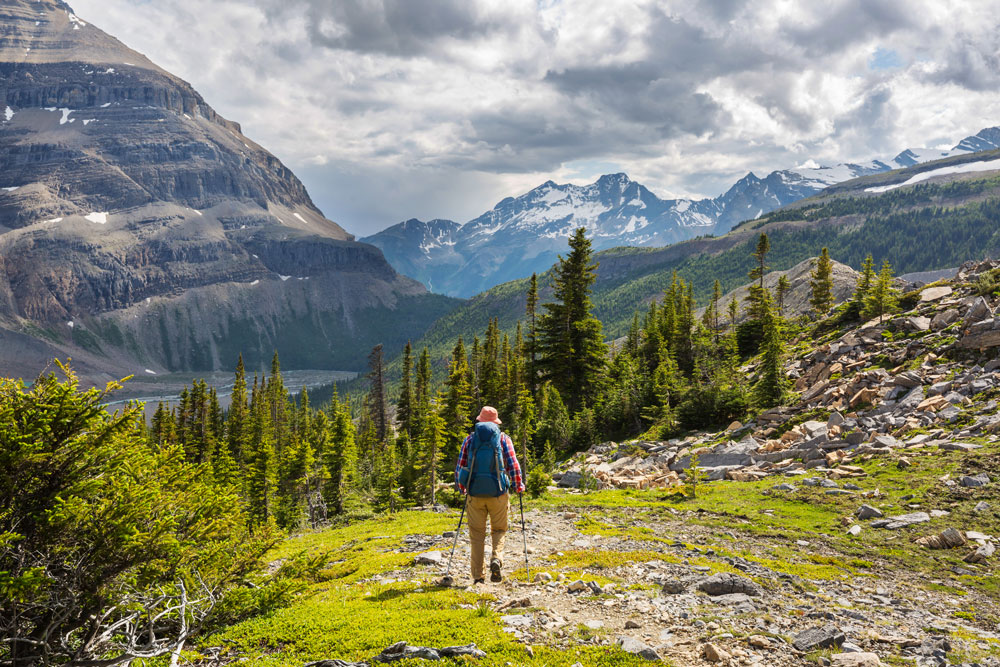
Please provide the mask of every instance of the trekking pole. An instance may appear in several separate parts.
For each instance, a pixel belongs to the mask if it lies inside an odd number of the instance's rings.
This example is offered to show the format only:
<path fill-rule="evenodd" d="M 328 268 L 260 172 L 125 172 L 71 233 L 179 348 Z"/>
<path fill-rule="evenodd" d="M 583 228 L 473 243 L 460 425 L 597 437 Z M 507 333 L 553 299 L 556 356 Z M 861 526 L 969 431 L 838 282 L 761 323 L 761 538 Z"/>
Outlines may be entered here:
<path fill-rule="evenodd" d="M 448 563 L 448 566 L 445 574 L 441 581 L 442 585 L 447 586 L 451 586 L 453 582 L 453 579 L 450 575 L 450 571 L 452 564 L 454 553 L 457 545 L 457 541 L 459 536 L 464 514 L 467 504 L 468 496 L 465 495 L 462 509 L 460 515 L 460 519 L 456 530 L 452 548 Z"/>
<path fill-rule="evenodd" d="M 519 496 L 520 509 L 522 528 L 522 534 L 524 549 L 526 572 L 526 576 L 530 584 L 530 573 L 528 561 L 528 555 L 526 541 L 525 523 L 524 519 L 523 502 L 523 492 L 518 494 Z"/>

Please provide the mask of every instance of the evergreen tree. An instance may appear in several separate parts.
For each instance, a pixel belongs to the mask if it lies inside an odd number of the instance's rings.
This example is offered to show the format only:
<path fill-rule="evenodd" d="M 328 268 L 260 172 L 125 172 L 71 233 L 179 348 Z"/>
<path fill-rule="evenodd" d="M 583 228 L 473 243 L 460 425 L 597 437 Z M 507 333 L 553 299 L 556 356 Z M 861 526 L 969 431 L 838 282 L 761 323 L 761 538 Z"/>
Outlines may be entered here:
<path fill-rule="evenodd" d="M 894 312 L 898 306 L 898 291 L 893 284 L 893 273 L 888 260 L 884 260 L 879 273 L 865 296 L 863 314 L 865 318 L 871 318 L 878 317 L 880 324 L 886 314 Z"/>
<path fill-rule="evenodd" d="M 537 393 L 537 363 L 536 359 L 537 343 L 537 324 L 536 320 L 538 304 L 538 286 L 537 273 L 533 273 L 530 280 L 526 304 L 526 314 L 528 325 L 528 334 L 526 344 L 528 387 L 534 397 Z"/>
<path fill-rule="evenodd" d="M 384 372 L 383 349 L 382 343 L 373 348 L 368 358 L 370 371 L 368 377 L 370 384 L 368 404 L 369 412 L 375 431 L 375 438 L 380 443 L 386 443 L 389 435 L 389 421 Z"/>
<path fill-rule="evenodd" d="M 327 482 L 324 488 L 324 496 L 327 503 L 336 514 L 343 514 L 356 488 L 356 478 L 355 469 L 357 462 L 357 452 L 355 440 L 355 428 L 347 406 L 335 402 L 331 408 L 331 421 L 326 460 Z"/>
<path fill-rule="evenodd" d="M 432 506 L 436 504 L 436 490 L 438 482 L 438 471 L 441 465 L 442 446 L 446 437 L 445 421 L 436 409 L 429 409 L 427 416 L 427 420 L 422 439 L 422 467 L 426 478 L 429 499 Z M 437 402 L 439 406 L 443 404 L 442 398 L 439 393 Z"/>
<path fill-rule="evenodd" d="M 758 405 L 763 408 L 771 407 L 781 404 L 788 387 L 788 380 L 785 374 L 783 364 L 785 352 L 780 325 L 780 321 L 772 306 L 769 302 L 765 302 L 765 314 L 763 322 L 762 358 L 759 377 L 755 388 L 755 392 Z"/>
<path fill-rule="evenodd" d="M 823 247 L 814 269 L 810 274 L 811 279 L 810 283 L 811 291 L 810 304 L 816 316 L 823 317 L 828 313 L 833 304 L 833 297 L 832 264 L 827 247 Z"/>
<path fill-rule="evenodd" d="M 729 317 L 730 324 L 730 328 L 735 331 L 737 319 L 738 313 L 738 302 L 734 296 L 730 301 L 727 308 L 727 312 Z"/>
<path fill-rule="evenodd" d="M 459 338 L 453 350 L 446 382 L 447 392 L 444 399 L 442 416 L 444 420 L 445 438 L 443 448 L 443 458 L 446 463 L 457 461 L 460 445 L 472 427 L 474 410 L 471 383 L 471 374 L 462 339 Z"/>
<path fill-rule="evenodd" d="M 766 233 L 761 233 L 754 251 L 752 254 L 756 261 L 756 265 L 749 273 L 750 279 L 758 283 L 749 287 L 748 304 L 748 314 L 750 319 L 760 321 L 765 317 L 766 303 L 770 298 L 764 285 L 764 277 L 768 268 L 765 258 L 770 251 L 770 242 Z"/>
<path fill-rule="evenodd" d="M 396 414 L 397 423 L 400 429 L 408 438 L 412 438 L 413 420 L 413 402 L 412 371 L 412 347 L 409 341 L 405 344 L 402 365 L 402 375 L 400 395 L 398 400 Z"/>
<path fill-rule="evenodd" d="M 259 525 L 266 523 L 269 518 L 273 516 L 274 507 L 273 503 L 276 480 L 276 472 L 272 422 L 266 398 L 262 396 L 264 389 L 258 390 L 256 376 L 251 400 L 250 409 L 251 417 L 249 442 L 245 456 L 247 463 L 247 471 L 246 476 L 248 512 L 254 524 Z"/>
<path fill-rule="evenodd" d="M 782 274 L 779 279 L 776 290 L 776 296 L 778 313 L 779 317 L 784 317 L 784 304 L 785 298 L 791 288 L 787 275 Z"/>
<path fill-rule="evenodd" d="M 598 392 L 606 364 L 606 348 L 603 339 L 601 322 L 593 316 L 590 295 L 596 276 L 596 265 L 591 264 L 591 244 L 585 235 L 585 229 L 581 227 L 574 234 L 569 243 L 571 251 L 567 258 L 560 257 L 555 272 L 553 303 L 544 303 L 545 312 L 538 322 L 539 350 L 538 363 L 544 378 L 552 382 L 574 410 L 592 402 Z"/>
<path fill-rule="evenodd" d="M 874 262 L 870 252 L 866 257 L 862 265 L 862 269 L 858 278 L 852 298 L 852 301 L 856 306 L 860 313 L 864 308 L 865 301 L 875 281 Z"/>
<path fill-rule="evenodd" d="M 231 396 L 231 402 L 226 423 L 226 433 L 229 449 L 237 465 L 241 466 L 245 463 L 244 452 L 248 419 L 247 385 L 243 357 L 240 353 L 237 363 L 233 388 Z"/>

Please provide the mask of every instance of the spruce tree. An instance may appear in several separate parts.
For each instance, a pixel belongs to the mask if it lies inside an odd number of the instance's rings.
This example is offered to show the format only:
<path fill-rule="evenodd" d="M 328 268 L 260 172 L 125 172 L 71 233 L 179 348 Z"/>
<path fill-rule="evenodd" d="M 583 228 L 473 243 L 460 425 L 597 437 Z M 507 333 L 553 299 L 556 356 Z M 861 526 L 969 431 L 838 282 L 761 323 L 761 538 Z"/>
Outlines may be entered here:
<path fill-rule="evenodd" d="M 400 394 L 396 408 L 396 417 L 399 428 L 408 438 L 412 438 L 413 418 L 413 407 L 412 366 L 412 346 L 408 340 L 404 348 L 402 364 L 402 374 Z"/>
<path fill-rule="evenodd" d="M 762 320 L 765 315 L 766 306 L 769 296 L 764 285 L 764 277 L 768 268 L 766 261 L 766 257 L 770 250 L 770 242 L 765 232 L 761 233 L 753 253 L 756 263 L 754 267 L 749 273 L 749 277 L 758 283 L 749 287 L 749 293 L 747 300 L 749 304 L 748 312 L 750 320 Z"/>
<path fill-rule="evenodd" d="M 727 308 L 727 312 L 729 317 L 730 325 L 731 330 L 735 331 L 738 313 L 738 303 L 735 297 L 732 297 L 729 303 Z"/>
<path fill-rule="evenodd" d="M 898 306 L 898 291 L 893 285 L 893 273 L 888 260 L 884 260 L 879 273 L 865 297 L 863 313 L 864 317 L 869 318 L 878 317 L 880 324 L 885 315 L 895 311 Z"/>
<path fill-rule="evenodd" d="M 537 273 L 533 273 L 530 280 L 526 303 L 526 313 L 528 328 L 528 334 L 525 348 L 527 357 L 527 384 L 533 396 L 537 396 L 537 364 L 536 360 L 537 342 L 537 324 L 536 320 L 538 304 L 538 286 Z"/>
<path fill-rule="evenodd" d="M 574 411 L 593 401 L 599 389 L 606 364 L 606 350 L 600 321 L 593 316 L 590 294 L 596 277 L 596 265 L 591 263 L 591 241 L 585 237 L 585 229 L 580 227 L 569 240 L 571 251 L 566 258 L 560 257 L 555 272 L 553 302 L 544 304 L 545 311 L 538 323 L 539 345 L 539 365 L 544 378 L 552 382 Z"/>
<path fill-rule="evenodd" d="M 761 345 L 762 357 L 758 381 L 755 387 L 755 393 L 758 406 L 762 408 L 772 407 L 781 404 L 788 388 L 788 380 L 785 374 L 783 365 L 785 352 L 780 323 L 779 319 L 770 301 L 766 300 L 764 304 L 763 337 Z"/>
<path fill-rule="evenodd" d="M 776 295 L 778 314 L 780 317 L 784 317 L 784 304 L 785 298 L 791 288 L 787 275 L 782 274 L 779 279 L 776 290 Z"/>
<path fill-rule="evenodd" d="M 368 375 L 370 386 L 368 397 L 368 404 L 369 412 L 375 431 L 375 438 L 380 443 L 387 442 L 389 434 L 389 422 L 384 371 L 383 348 L 382 344 L 378 344 L 372 350 L 368 358 L 370 371 Z"/>
<path fill-rule="evenodd" d="M 875 281 L 874 262 L 871 254 L 869 253 L 864 260 L 860 274 L 857 280 L 855 290 L 852 296 L 852 301 L 859 313 L 863 311 L 866 298 Z"/>
<path fill-rule="evenodd" d="M 833 297 L 832 264 L 827 247 L 823 247 L 814 269 L 810 274 L 810 283 L 811 291 L 810 304 L 815 314 L 819 317 L 826 316 L 833 304 Z"/>
<path fill-rule="evenodd" d="M 226 436 L 229 448 L 236 463 L 241 466 L 245 463 L 244 452 L 248 419 L 248 410 L 247 387 L 244 364 L 242 354 L 238 358 L 228 417 L 226 423 Z"/>
<path fill-rule="evenodd" d="M 343 514 L 356 487 L 356 479 L 355 468 L 357 464 L 357 452 L 355 440 L 355 428 L 347 406 L 334 403 L 331 409 L 331 421 L 326 460 L 327 480 L 324 490 L 325 500 L 335 513 Z"/>

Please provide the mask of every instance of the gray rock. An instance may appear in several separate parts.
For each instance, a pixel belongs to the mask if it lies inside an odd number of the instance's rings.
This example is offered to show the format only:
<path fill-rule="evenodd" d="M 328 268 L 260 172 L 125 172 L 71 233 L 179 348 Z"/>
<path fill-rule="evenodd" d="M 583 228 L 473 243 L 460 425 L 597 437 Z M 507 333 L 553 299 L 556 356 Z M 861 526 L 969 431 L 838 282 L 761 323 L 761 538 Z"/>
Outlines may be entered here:
<path fill-rule="evenodd" d="M 831 413 L 827 421 L 827 427 L 839 426 L 844 423 L 845 419 L 843 415 L 839 411 L 835 411 Z"/>
<path fill-rule="evenodd" d="M 807 652 L 818 649 L 829 648 L 838 648 L 846 641 L 846 637 L 840 629 L 830 623 L 823 626 L 811 628 L 803 631 L 796 635 L 793 641 L 794 648 L 803 652 Z"/>
<path fill-rule="evenodd" d="M 752 596 L 758 596 L 762 594 L 762 590 L 753 580 L 730 573 L 718 573 L 705 579 L 698 584 L 697 589 L 712 596 L 740 593 Z"/>
<path fill-rule="evenodd" d="M 732 593 L 710 597 L 712 602 L 717 605 L 735 608 L 738 613 L 752 613 L 756 608 L 751 597 L 744 593 Z"/>
<path fill-rule="evenodd" d="M 991 482 L 990 477 L 985 473 L 981 473 L 973 476 L 963 476 L 959 482 L 961 486 L 969 488 L 976 488 L 985 486 Z"/>
<path fill-rule="evenodd" d="M 447 647 L 439 649 L 438 651 L 442 657 L 451 657 L 470 656 L 478 658 L 483 658 L 488 657 L 486 653 L 478 648 L 474 642 L 467 645 Z"/>
<path fill-rule="evenodd" d="M 440 565 L 443 559 L 443 555 L 441 551 L 431 551 L 420 554 L 414 558 L 414 563 L 421 565 Z"/>
<path fill-rule="evenodd" d="M 571 471 L 566 471 L 562 476 L 558 482 L 558 486 L 566 488 L 579 488 L 582 477 L 579 472 Z"/>
<path fill-rule="evenodd" d="M 967 311 L 963 320 L 963 324 L 967 327 L 974 323 L 984 319 L 993 317 L 993 313 L 991 308 L 983 297 L 979 296 Z"/>
<path fill-rule="evenodd" d="M 440 653 L 436 649 L 429 647 L 413 646 L 409 645 L 405 642 L 399 642 L 387 648 L 381 653 L 373 657 L 371 661 L 375 663 L 389 663 L 404 660 L 414 659 L 437 660 L 441 659 Z"/>
<path fill-rule="evenodd" d="M 664 582 L 661 589 L 663 593 L 670 595 L 676 595 L 684 593 L 687 589 L 687 584 L 680 580 L 669 580 Z"/>
<path fill-rule="evenodd" d="M 930 328 L 931 322 L 930 318 L 922 316 L 907 317 L 906 325 L 910 330 L 919 332 L 928 331 Z"/>
<path fill-rule="evenodd" d="M 931 328 L 936 331 L 939 331 L 949 326 L 953 323 L 958 320 L 960 316 L 958 311 L 952 308 L 938 313 L 931 319 Z"/>
<path fill-rule="evenodd" d="M 623 651 L 636 655 L 650 661 L 661 661 L 662 659 L 656 651 L 639 640 L 625 636 L 621 636 L 617 638 L 616 643 Z"/>
<path fill-rule="evenodd" d="M 775 491 L 779 491 L 794 492 L 798 488 L 788 483 L 782 483 L 771 488 Z"/>
<path fill-rule="evenodd" d="M 500 621 L 506 626 L 515 627 L 530 627 L 533 622 L 533 614 L 524 614 L 522 615 L 505 615 L 500 617 Z"/>
<path fill-rule="evenodd" d="M 983 446 L 970 443 L 945 441 L 938 444 L 938 449 L 945 451 L 962 451 L 969 452 L 980 448 Z"/>
<path fill-rule="evenodd" d="M 884 528 L 893 530 L 905 527 L 911 525 L 930 521 L 930 516 L 925 512 L 915 512 L 902 515 L 899 515 L 871 522 L 872 527 L 877 528 Z"/>
<path fill-rule="evenodd" d="M 984 501 L 978 502 L 973 511 L 977 513 L 987 512 L 992 508 L 988 503 Z"/>
<path fill-rule="evenodd" d="M 866 504 L 858 508 L 856 515 L 859 519 L 864 520 L 875 518 L 880 518 L 884 517 L 884 513 L 879 509 Z"/>
<path fill-rule="evenodd" d="M 594 581 L 587 582 L 588 587 L 594 595 L 602 595 L 604 592 L 601 586 Z"/>

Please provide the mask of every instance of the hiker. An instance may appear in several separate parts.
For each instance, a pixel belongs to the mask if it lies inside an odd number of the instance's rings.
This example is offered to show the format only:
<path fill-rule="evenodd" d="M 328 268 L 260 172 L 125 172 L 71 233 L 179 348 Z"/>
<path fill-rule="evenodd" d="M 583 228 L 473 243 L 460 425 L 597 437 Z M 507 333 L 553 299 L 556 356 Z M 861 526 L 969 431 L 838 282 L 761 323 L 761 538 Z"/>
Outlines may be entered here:
<path fill-rule="evenodd" d="M 505 535 L 508 527 L 508 513 L 511 489 L 520 494 L 525 490 L 520 467 L 511 438 L 499 428 L 501 421 L 495 408 L 485 405 L 478 416 L 476 426 L 462 444 L 456 469 L 456 481 L 466 500 L 471 546 L 471 573 L 475 584 L 484 583 L 484 543 L 488 516 L 491 528 L 492 548 L 490 566 L 490 582 L 502 582 L 502 555 Z"/>

